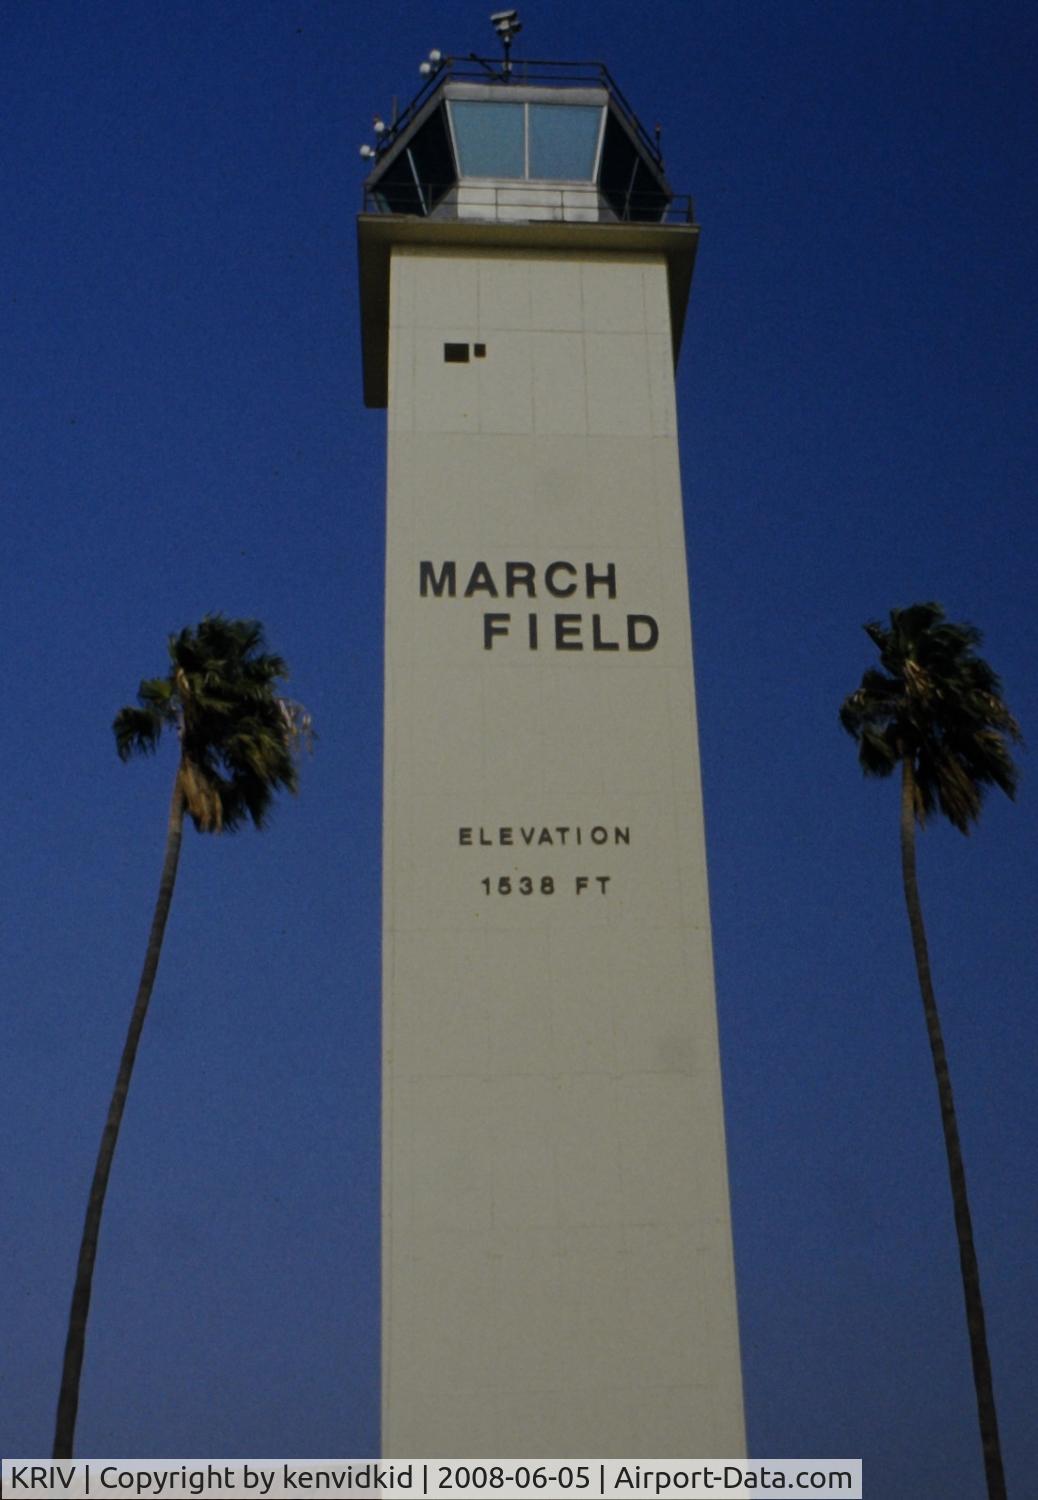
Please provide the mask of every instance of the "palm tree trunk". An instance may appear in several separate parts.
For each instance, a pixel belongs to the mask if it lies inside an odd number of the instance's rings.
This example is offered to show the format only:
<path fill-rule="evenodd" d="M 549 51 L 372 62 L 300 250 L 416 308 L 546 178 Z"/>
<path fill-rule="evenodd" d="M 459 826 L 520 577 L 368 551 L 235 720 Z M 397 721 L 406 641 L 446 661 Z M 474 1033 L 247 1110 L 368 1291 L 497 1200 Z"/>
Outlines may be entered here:
<path fill-rule="evenodd" d="M 79 1398 L 79 1388 L 98 1239 L 106 1192 L 137 1050 L 156 975 L 177 872 L 183 828 L 184 796 L 179 765 L 169 813 L 164 863 L 143 968 L 96 1161 L 81 1240 L 66 1343 L 52 1457 L 56 1459 L 71 1458 Z"/>
<path fill-rule="evenodd" d="M 911 755 L 902 756 L 902 791 L 900 825 L 902 869 L 905 895 L 921 994 L 938 1090 L 953 1203 L 977 1405 L 989 1500 L 1005 1500 L 1006 1492 L 980 1282 L 963 1161 L 950 1076 L 931 973 L 917 879 L 915 849 L 915 778 Z"/>

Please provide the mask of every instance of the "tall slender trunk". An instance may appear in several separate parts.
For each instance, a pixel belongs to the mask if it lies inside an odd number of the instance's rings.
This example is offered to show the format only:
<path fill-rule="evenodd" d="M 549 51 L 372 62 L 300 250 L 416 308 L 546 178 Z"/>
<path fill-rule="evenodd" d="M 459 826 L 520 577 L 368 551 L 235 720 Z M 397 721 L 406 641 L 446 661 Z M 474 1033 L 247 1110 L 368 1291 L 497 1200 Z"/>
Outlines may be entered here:
<path fill-rule="evenodd" d="M 184 794 L 178 765 L 169 814 L 165 855 L 143 968 L 96 1161 L 81 1240 L 65 1350 L 52 1456 L 56 1459 L 71 1458 L 79 1399 L 79 1389 L 98 1240 L 107 1187 L 137 1051 L 156 975 L 177 872 L 183 830 Z"/>
<path fill-rule="evenodd" d="M 903 755 L 900 827 L 902 870 L 906 904 L 939 1098 L 952 1195 L 978 1413 L 989 1500 L 1005 1500 L 1006 1491 L 977 1258 L 975 1249 L 965 1174 L 949 1070 L 931 975 L 928 949 L 917 882 L 915 848 L 915 778 L 911 755 Z"/>

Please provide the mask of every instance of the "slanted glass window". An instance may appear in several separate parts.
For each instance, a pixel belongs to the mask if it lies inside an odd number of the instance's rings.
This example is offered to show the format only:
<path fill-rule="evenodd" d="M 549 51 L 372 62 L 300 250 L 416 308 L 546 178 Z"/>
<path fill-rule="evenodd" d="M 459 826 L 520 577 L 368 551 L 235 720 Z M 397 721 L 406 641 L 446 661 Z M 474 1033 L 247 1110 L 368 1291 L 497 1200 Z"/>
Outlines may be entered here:
<path fill-rule="evenodd" d="M 524 106 L 520 103 L 501 103 L 494 101 L 451 100 L 451 110 L 459 157 L 459 172 L 466 176 L 505 178 L 523 178 L 525 174 L 524 123 Z"/>
<path fill-rule="evenodd" d="M 666 212 L 669 197 L 654 172 L 647 164 L 627 132 L 611 112 L 607 116 L 599 178 L 601 191 L 619 219 L 627 221 L 659 222 Z"/>
<path fill-rule="evenodd" d="M 530 103 L 529 108 L 529 174 L 530 179 L 575 180 L 590 181 L 593 175 L 602 109 L 594 106 L 542 104 Z"/>
<path fill-rule="evenodd" d="M 374 195 L 382 211 L 415 215 L 428 215 L 453 185 L 457 176 L 443 106 L 432 113 L 423 125 L 380 173 L 373 187 Z"/>
<path fill-rule="evenodd" d="M 447 128 L 444 110 L 441 106 L 430 117 L 414 137 L 409 148 L 415 176 L 421 190 L 426 212 L 431 212 L 433 208 L 453 184 L 457 176 Z"/>

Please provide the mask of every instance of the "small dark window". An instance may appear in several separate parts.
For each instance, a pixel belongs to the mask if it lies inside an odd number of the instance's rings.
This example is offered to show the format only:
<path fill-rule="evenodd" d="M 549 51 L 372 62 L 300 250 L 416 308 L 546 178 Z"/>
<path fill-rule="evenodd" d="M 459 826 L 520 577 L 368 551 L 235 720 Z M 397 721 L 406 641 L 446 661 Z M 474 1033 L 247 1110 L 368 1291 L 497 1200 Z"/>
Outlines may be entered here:
<path fill-rule="evenodd" d="M 485 358 L 486 354 L 486 343 L 476 343 L 473 347 L 473 353 L 476 358 Z"/>
<path fill-rule="evenodd" d="M 465 343 L 448 343 L 444 343 L 444 358 L 447 363 L 465 363 L 470 361 L 469 345 Z"/>

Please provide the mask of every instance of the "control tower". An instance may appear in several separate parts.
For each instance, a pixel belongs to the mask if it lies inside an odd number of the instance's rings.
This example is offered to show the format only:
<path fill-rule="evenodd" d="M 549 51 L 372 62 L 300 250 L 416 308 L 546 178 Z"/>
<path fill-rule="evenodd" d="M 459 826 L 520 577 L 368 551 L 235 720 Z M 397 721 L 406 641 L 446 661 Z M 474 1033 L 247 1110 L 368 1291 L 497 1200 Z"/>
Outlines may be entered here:
<path fill-rule="evenodd" d="M 725 1457 L 745 1448 L 673 378 L 699 234 L 689 200 L 671 192 L 658 149 L 603 66 L 512 61 L 515 12 L 495 16 L 504 59 L 430 57 L 421 93 L 395 121 L 378 123 L 358 226 L 365 400 L 388 415 L 383 951 L 383 1452 L 386 1457 Z"/>

